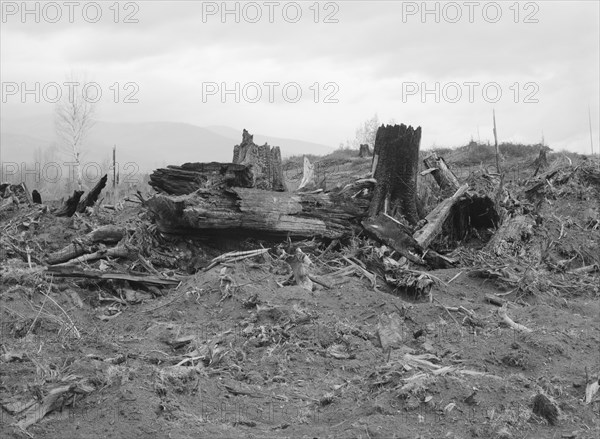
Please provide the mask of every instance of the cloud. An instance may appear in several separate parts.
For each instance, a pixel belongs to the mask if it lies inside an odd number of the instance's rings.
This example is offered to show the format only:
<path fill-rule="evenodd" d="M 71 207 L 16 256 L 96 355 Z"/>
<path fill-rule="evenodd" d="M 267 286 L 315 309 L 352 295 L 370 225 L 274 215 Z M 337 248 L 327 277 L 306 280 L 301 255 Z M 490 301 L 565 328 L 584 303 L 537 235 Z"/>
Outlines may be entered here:
<path fill-rule="evenodd" d="M 403 16 L 403 8 L 422 7 L 422 2 L 318 2 L 318 23 L 314 23 L 315 3 L 301 3 L 303 18 L 297 23 L 289 23 L 292 9 L 282 16 L 284 1 L 275 10 L 273 23 L 268 22 L 268 11 L 263 2 L 257 2 L 263 15 L 259 23 L 236 22 L 230 13 L 223 24 L 220 13 L 202 17 L 203 8 L 221 6 L 221 2 L 136 2 L 138 10 L 119 4 L 119 23 L 114 23 L 113 2 L 101 3 L 103 19 L 93 25 L 80 17 L 72 23 L 22 23 L 15 19 L 3 24 L 0 34 L 3 49 L 0 56 L 2 81 L 58 81 L 73 69 L 86 72 L 103 86 L 104 96 L 100 111 L 105 119 L 138 121 L 151 120 L 183 121 L 203 125 L 255 125 L 259 131 L 283 137 L 298 137 L 335 146 L 354 134 L 356 126 L 377 112 L 381 119 L 423 125 L 423 145 L 460 143 L 489 122 L 492 107 L 502 116 L 504 132 L 525 142 L 537 141 L 543 129 L 548 141 L 573 146 L 581 132 L 581 112 L 586 113 L 589 104 L 593 115 L 598 115 L 600 65 L 598 2 L 539 2 L 519 3 L 519 23 L 515 23 L 514 3 L 501 3 L 503 17 L 496 23 L 490 23 L 476 10 L 473 23 L 469 23 L 463 1 L 455 3 L 462 7 L 463 18 L 457 23 L 444 22 L 451 10 L 447 3 L 428 2 L 427 7 L 441 9 L 440 24 L 431 13 L 424 24 L 420 14 Z M 402 88 L 409 82 L 432 87 L 468 81 L 497 82 L 502 86 L 503 100 L 493 105 L 480 96 L 473 102 L 443 103 L 423 102 L 419 94 L 407 100 Z M 226 83 L 229 88 L 253 82 L 260 84 L 270 81 L 300 84 L 303 95 L 299 103 L 289 103 L 280 93 L 273 102 L 266 101 L 266 88 L 262 88 L 264 99 L 255 104 L 220 99 L 203 99 L 203 82 Z M 137 83 L 139 104 L 129 106 L 115 101 L 111 87 L 118 83 L 122 98 L 126 82 Z M 539 103 L 527 105 L 522 101 L 530 90 L 525 83 L 537 83 Z M 12 101 L 1 105 L 15 114 L 29 111 L 30 107 Z M 134 14 L 139 23 L 123 23 L 126 12 Z M 322 102 L 333 89 L 337 105 Z M 539 23 L 523 23 L 532 12 Z M 323 23 L 327 15 L 331 13 L 338 23 Z M 238 3 L 241 19 L 247 3 Z M 335 83 L 334 88 L 325 88 L 325 83 Z M 593 128 L 598 138 L 598 123 Z"/>

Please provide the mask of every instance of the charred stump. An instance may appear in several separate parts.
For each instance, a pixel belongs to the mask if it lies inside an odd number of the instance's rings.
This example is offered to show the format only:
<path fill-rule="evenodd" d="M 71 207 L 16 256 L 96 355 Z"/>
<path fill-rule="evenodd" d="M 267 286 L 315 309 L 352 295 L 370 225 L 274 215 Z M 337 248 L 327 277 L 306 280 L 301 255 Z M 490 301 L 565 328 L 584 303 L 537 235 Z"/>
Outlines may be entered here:
<path fill-rule="evenodd" d="M 533 163 L 533 167 L 535 167 L 535 173 L 534 171 L 533 177 L 535 177 L 540 171 L 544 171 L 548 166 L 547 151 L 547 147 L 543 146 L 540 149 L 539 154 L 535 161 Z"/>
<path fill-rule="evenodd" d="M 76 190 L 70 198 L 66 200 L 64 204 L 54 212 L 54 216 L 65 217 L 70 217 L 74 215 L 77 210 L 80 199 L 84 192 L 85 191 L 78 191 Z"/>
<path fill-rule="evenodd" d="M 32 193 L 32 199 L 34 204 L 42 204 L 41 194 L 36 190 L 33 190 Z"/>
<path fill-rule="evenodd" d="M 97 200 L 101 192 L 106 185 L 107 181 L 107 174 L 105 174 L 98 182 L 93 188 L 79 203 L 77 208 L 77 212 L 81 213 L 85 212 L 87 207 L 93 207 Z"/>
<path fill-rule="evenodd" d="M 419 220 L 417 212 L 417 183 L 418 161 L 421 132 L 420 126 L 416 130 L 411 126 L 402 125 L 383 125 L 377 130 L 373 160 L 373 175 L 377 182 L 369 210 L 369 217 L 376 217 L 381 211 L 395 217 L 401 215 L 405 217 L 410 224 L 416 224 Z"/>
<path fill-rule="evenodd" d="M 372 153 L 370 148 L 368 144 L 361 144 L 360 146 L 359 153 L 359 157 L 363 158 L 372 156 Z"/>

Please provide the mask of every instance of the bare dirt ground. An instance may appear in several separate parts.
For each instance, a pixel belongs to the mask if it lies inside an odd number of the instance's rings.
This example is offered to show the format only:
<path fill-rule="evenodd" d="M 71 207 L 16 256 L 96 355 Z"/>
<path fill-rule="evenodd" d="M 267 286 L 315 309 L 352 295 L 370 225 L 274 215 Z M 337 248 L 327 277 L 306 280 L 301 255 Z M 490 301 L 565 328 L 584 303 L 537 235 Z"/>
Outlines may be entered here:
<path fill-rule="evenodd" d="M 1 256 L 0 301 L 0 437 L 87 438 L 197 438 L 236 437 L 259 438 L 598 438 L 600 434 L 600 401 L 597 394 L 586 404 L 586 388 L 600 377 L 600 297 L 598 273 L 569 274 L 572 269 L 598 262 L 600 232 L 597 223 L 597 187 L 571 183 L 554 190 L 538 213 L 540 218 L 510 256 L 492 256 L 474 245 L 461 245 L 452 253 L 462 261 L 456 268 L 427 272 L 438 280 L 431 291 L 433 301 L 391 289 L 379 278 L 376 286 L 357 274 L 335 275 L 346 265 L 342 257 L 370 253 L 379 245 L 360 237 L 327 250 L 327 242 L 306 241 L 299 244 L 313 261 L 312 271 L 331 285 L 311 292 L 286 283 L 290 270 L 273 249 L 269 254 L 204 270 L 209 260 L 226 251 L 258 247 L 259 242 L 216 242 L 165 239 L 154 233 L 142 207 L 129 207 L 117 212 L 101 208 L 97 215 L 60 219 L 34 206 L 1 216 L 0 227 L 5 237 Z M 30 266 L 16 249 L 27 244 L 40 259 L 102 224 L 118 224 L 129 229 L 128 238 L 166 279 L 177 275 L 184 280 L 175 288 L 151 288 L 123 281 L 52 277 L 35 261 Z M 126 269 L 145 272 L 135 257 L 132 261 L 101 260 L 88 265 L 105 270 Z M 508 303 L 507 315 L 531 332 L 510 329 L 498 314 L 499 307 L 485 300 L 487 295 Z M 534 409 L 534 400 L 540 393 L 553 403 L 555 414 Z"/>

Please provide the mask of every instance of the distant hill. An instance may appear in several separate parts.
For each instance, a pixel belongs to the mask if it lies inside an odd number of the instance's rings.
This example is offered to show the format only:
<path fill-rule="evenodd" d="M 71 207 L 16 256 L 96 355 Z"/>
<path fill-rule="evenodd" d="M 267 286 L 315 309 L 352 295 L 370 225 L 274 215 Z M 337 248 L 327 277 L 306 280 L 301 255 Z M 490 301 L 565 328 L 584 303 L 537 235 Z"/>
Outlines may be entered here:
<path fill-rule="evenodd" d="M 326 155 L 333 152 L 334 148 L 321 144 L 294 139 L 274 137 L 258 133 L 253 133 L 250 131 L 254 136 L 254 143 L 261 145 L 267 143 L 272 146 L 280 146 L 282 151 L 282 156 L 286 157 L 305 154 L 312 155 Z M 241 139 L 241 130 L 237 130 L 226 126 L 207 126 L 206 129 L 232 140 L 237 144 Z"/>
<path fill-rule="evenodd" d="M 19 134 L 1 131 L 0 134 L 0 160 L 5 161 L 10 161 L 18 163 L 31 161 L 33 159 L 35 151 L 40 148 L 44 149 L 51 143 L 46 140 L 23 134 Z"/>
<path fill-rule="evenodd" d="M 233 152 L 233 146 L 241 142 L 242 129 L 246 128 L 252 133 L 252 127 L 243 127 L 239 129 L 223 126 L 201 127 L 192 124 L 167 122 L 122 123 L 98 121 L 86 139 L 85 154 L 82 161 L 94 161 L 100 163 L 110 158 L 113 145 L 117 145 L 117 161 L 121 164 L 132 162 L 136 163 L 141 171 L 147 171 L 170 164 L 180 164 L 186 162 L 209 161 L 231 161 Z M 36 148 L 45 148 L 55 142 L 54 124 L 51 116 L 45 116 L 1 121 L 2 139 L 0 160 L 4 161 L 27 162 L 33 160 Z M 288 139 L 256 134 L 254 138 L 256 143 L 261 144 L 267 142 L 273 146 L 280 146 L 283 156 L 302 154 L 326 154 L 334 150 L 327 146 L 295 139 Z"/>

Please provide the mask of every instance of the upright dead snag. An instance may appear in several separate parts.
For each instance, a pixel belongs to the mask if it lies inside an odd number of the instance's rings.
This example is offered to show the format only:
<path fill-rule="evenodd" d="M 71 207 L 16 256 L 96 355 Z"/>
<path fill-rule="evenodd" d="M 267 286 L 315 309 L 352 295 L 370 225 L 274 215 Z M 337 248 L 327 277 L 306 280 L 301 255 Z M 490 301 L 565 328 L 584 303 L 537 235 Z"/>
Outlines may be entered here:
<path fill-rule="evenodd" d="M 377 182 L 369 210 L 369 216 L 374 217 L 381 212 L 394 216 L 402 215 L 412 224 L 416 224 L 418 220 L 416 201 L 419 146 L 421 137 L 421 128 L 414 129 L 410 126 L 403 125 L 383 125 L 378 129 L 376 137 L 373 162 L 374 170 L 374 177 Z M 388 212 L 384 211 L 387 204 Z"/>
<path fill-rule="evenodd" d="M 97 200 L 101 192 L 106 185 L 107 181 L 107 174 L 105 174 L 98 182 L 94 187 L 79 203 L 77 208 L 77 212 L 81 213 L 85 212 L 87 207 L 93 207 Z"/>
<path fill-rule="evenodd" d="M 539 154 L 535 161 L 533 162 L 532 166 L 535 167 L 535 171 L 533 175 L 534 178 L 540 171 L 543 171 L 548 168 L 549 164 L 548 165 L 547 155 L 546 153 L 549 148 L 545 147 L 547 146 L 542 146 L 540 149 Z"/>
<path fill-rule="evenodd" d="M 298 188 L 298 190 L 302 189 L 307 190 L 314 190 L 316 186 L 315 182 L 314 169 L 314 164 L 311 164 L 308 158 L 305 155 L 304 158 L 303 177 Z"/>

